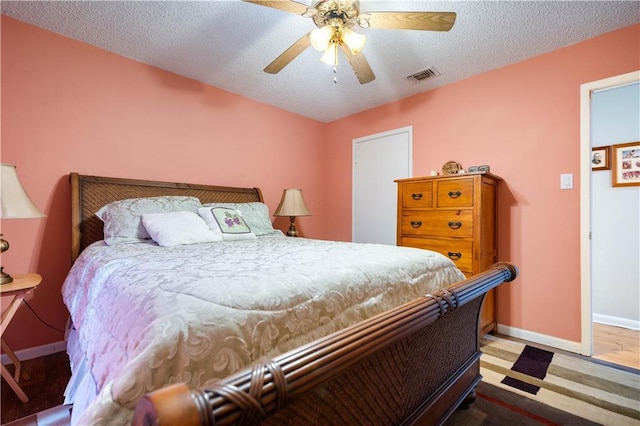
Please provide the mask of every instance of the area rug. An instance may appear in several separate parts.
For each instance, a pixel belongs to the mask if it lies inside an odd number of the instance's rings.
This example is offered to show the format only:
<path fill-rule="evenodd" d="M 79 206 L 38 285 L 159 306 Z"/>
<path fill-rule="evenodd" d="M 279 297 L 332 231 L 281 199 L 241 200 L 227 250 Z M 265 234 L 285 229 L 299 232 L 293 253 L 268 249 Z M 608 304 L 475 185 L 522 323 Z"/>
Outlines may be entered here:
<path fill-rule="evenodd" d="M 486 334 L 482 343 L 481 372 L 484 382 L 534 401 L 598 424 L 609 425 L 640 425 L 640 375 L 637 371 L 626 368 L 617 368 L 592 361 L 585 357 L 562 353 L 553 353 L 545 351 L 531 355 L 530 347 L 522 343 Z M 521 389 L 518 382 L 540 389 L 533 393 Z M 525 368 L 515 365 L 524 357 L 530 365 Z"/>
<path fill-rule="evenodd" d="M 511 425 L 523 426 L 548 425 L 595 426 L 599 424 L 520 395 L 509 390 L 500 388 L 481 381 L 476 389 L 476 400 L 469 408 L 456 410 L 450 418 L 445 422 L 444 426 L 478 426 Z"/>
<path fill-rule="evenodd" d="M 543 349 L 526 345 L 511 368 L 511 370 L 539 379 L 544 379 L 548 368 L 553 358 L 554 353 Z M 500 382 L 535 395 L 540 389 L 539 387 L 512 377 L 507 376 Z"/>

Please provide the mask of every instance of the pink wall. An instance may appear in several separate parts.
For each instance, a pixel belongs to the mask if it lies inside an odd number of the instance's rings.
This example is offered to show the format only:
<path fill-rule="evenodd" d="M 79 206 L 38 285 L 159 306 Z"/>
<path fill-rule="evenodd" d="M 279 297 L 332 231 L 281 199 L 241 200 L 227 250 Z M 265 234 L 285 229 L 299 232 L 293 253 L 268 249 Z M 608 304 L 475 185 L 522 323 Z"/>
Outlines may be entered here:
<path fill-rule="evenodd" d="M 67 175 L 73 171 L 85 174 L 237 186 L 259 186 L 272 212 L 275 208 L 285 187 L 302 187 L 313 216 L 298 220 L 299 229 L 308 237 L 322 237 L 324 187 L 321 180 L 323 124 L 107 52 L 2 16 L 2 162 L 15 164 L 22 182 L 32 199 L 49 216 L 45 219 L 2 220 L 2 231 L 12 248 L 2 256 L 2 264 L 9 273 L 39 272 L 44 280 L 28 301 L 43 319 L 58 328 L 64 327 L 68 313 L 61 300 L 60 287 L 70 267 L 70 193 Z M 62 340 L 62 334 L 46 327 L 22 306 L 7 333 L 7 340 L 14 350 Z M 285 230 L 289 221 L 279 218 L 276 225 Z"/>
<path fill-rule="evenodd" d="M 324 170 L 326 186 L 333 189 L 332 197 L 326 198 L 330 222 L 334 224 L 326 238 L 347 240 L 351 238 L 351 187 L 344 182 L 351 182 L 352 139 L 410 125 L 414 132 L 414 176 L 426 175 L 449 160 L 458 160 L 463 166 L 489 164 L 492 172 L 505 179 L 499 190 L 499 259 L 511 261 L 520 268 L 520 277 L 514 284 L 501 287 L 498 293 L 498 323 L 572 341 L 580 341 L 580 289 L 579 228 L 580 224 L 579 173 L 580 125 L 579 104 L 581 84 L 640 69 L 640 25 L 635 25 L 519 63 L 333 122 L 328 126 L 324 154 L 332 158 Z M 559 175 L 573 172 L 575 190 L 559 190 Z"/>
<path fill-rule="evenodd" d="M 16 164 L 23 184 L 37 205 L 50 215 L 46 219 L 2 221 L 2 231 L 13 247 L 1 259 L 10 274 L 37 270 L 45 279 L 30 301 L 39 314 L 54 326 L 63 328 L 67 315 L 60 296 L 60 287 L 69 268 L 70 224 L 68 172 L 199 183 L 259 186 L 273 211 L 284 187 L 300 186 L 314 215 L 297 222 L 308 237 L 344 240 L 351 239 L 351 139 L 410 125 L 414 127 L 414 176 L 424 175 L 453 158 L 464 165 L 490 164 L 493 172 L 506 179 L 500 190 L 499 259 L 513 261 L 522 271 L 517 282 L 500 290 L 498 320 L 503 324 L 578 342 L 580 335 L 579 219 L 579 84 L 640 69 L 640 24 L 569 47 L 325 125 L 71 40 L 2 16 L 2 161 Z M 6 339 L 15 350 L 61 340 L 62 335 L 43 326 L 27 309 L 20 309 Z M 573 172 L 576 186 L 571 192 L 559 190 L 559 174 Z M 279 219 L 275 224 L 285 230 L 288 223 Z"/>

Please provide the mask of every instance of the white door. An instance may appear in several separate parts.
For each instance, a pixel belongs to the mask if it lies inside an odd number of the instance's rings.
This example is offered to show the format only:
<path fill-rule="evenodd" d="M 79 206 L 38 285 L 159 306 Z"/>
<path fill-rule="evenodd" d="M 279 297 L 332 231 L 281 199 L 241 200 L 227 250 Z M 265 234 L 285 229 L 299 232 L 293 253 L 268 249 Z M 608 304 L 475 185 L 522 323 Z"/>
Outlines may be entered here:
<path fill-rule="evenodd" d="M 397 187 L 395 179 L 411 177 L 412 171 L 412 126 L 364 137 L 353 140 L 353 177 L 352 238 L 354 242 L 387 244 L 396 245 Z"/>

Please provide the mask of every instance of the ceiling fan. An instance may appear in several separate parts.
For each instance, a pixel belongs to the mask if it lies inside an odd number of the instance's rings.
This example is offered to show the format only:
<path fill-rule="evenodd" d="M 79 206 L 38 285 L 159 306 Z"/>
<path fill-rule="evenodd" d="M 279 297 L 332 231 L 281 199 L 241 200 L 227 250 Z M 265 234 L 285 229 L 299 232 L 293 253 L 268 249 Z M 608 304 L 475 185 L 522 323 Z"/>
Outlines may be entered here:
<path fill-rule="evenodd" d="M 456 12 L 378 12 L 360 13 L 358 0 L 314 0 L 311 6 L 291 0 L 244 0 L 242 1 L 301 15 L 312 19 L 318 28 L 311 31 L 303 36 L 288 48 L 263 70 L 268 73 L 276 74 L 311 45 L 316 49 L 323 52 L 321 60 L 334 66 L 338 64 L 338 49 L 342 50 L 361 84 L 373 81 L 375 76 L 362 52 L 366 39 L 364 35 L 357 33 L 351 29 L 357 24 L 363 28 L 386 29 L 401 29 L 435 31 L 447 31 L 451 29 L 456 19 Z"/>

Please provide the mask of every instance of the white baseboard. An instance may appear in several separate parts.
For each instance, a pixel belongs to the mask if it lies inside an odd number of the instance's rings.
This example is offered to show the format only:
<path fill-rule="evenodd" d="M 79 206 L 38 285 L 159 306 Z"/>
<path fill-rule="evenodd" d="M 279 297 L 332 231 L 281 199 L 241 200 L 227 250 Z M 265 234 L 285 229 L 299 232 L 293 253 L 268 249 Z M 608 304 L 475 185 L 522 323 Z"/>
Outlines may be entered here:
<path fill-rule="evenodd" d="M 532 342 L 566 351 L 580 354 L 582 351 L 582 346 L 581 342 L 570 341 L 530 331 L 504 325 L 498 323 L 497 328 L 498 333 Z"/>
<path fill-rule="evenodd" d="M 64 351 L 66 350 L 67 344 L 65 341 L 56 342 L 44 345 L 21 350 L 15 352 L 17 357 L 21 361 L 23 361 L 40 357 Z M 1 357 L 2 363 L 6 365 L 13 364 L 9 357 L 5 353 Z"/>
<path fill-rule="evenodd" d="M 640 321 L 636 321 L 624 318 L 616 317 L 600 314 L 593 313 L 592 320 L 593 318 L 593 322 L 614 326 L 635 330 L 640 331 Z"/>

